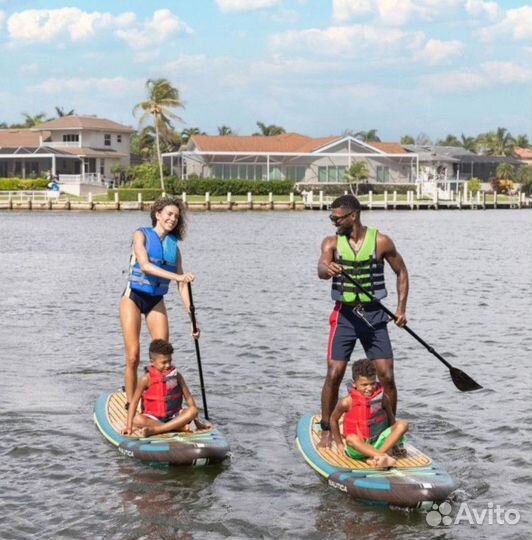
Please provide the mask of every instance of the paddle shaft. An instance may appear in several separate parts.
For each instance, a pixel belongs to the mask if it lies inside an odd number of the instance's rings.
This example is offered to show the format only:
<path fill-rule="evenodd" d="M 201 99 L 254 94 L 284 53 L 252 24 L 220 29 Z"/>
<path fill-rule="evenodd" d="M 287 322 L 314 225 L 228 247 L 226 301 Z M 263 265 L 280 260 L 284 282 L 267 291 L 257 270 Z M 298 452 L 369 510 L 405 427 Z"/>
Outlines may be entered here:
<path fill-rule="evenodd" d="M 377 299 L 364 287 L 360 283 L 350 276 L 345 271 L 341 271 L 342 275 L 357 287 L 367 296 L 369 297 L 372 302 L 378 303 L 385 312 L 395 321 L 397 320 L 396 315 Z M 405 330 L 439 360 L 450 369 L 454 367 L 448 362 L 431 346 L 406 325 L 400 327 Z"/>
<path fill-rule="evenodd" d="M 194 337 L 194 342 L 197 361 L 199 374 L 202 397 L 204 412 L 205 419 L 209 420 L 208 410 L 207 405 L 203 374 L 202 368 L 200 351 L 199 344 L 199 340 Z M 190 317 L 192 324 L 193 332 L 196 333 L 197 331 L 197 324 L 195 314 L 195 310 L 192 293 L 191 282 L 187 283 L 190 306 Z"/>

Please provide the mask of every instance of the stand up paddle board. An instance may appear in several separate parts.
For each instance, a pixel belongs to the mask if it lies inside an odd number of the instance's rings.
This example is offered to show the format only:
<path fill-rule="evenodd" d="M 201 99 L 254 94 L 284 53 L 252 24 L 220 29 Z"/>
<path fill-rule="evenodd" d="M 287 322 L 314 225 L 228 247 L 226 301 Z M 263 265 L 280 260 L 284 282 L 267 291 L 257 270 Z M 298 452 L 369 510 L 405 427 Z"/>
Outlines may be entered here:
<path fill-rule="evenodd" d="M 139 431 L 133 432 L 132 436 L 125 436 L 121 434 L 126 425 L 127 417 L 127 412 L 125 408 L 126 398 L 125 392 L 104 392 L 98 399 L 95 406 L 94 417 L 95 424 L 106 439 L 118 448 L 119 452 L 130 457 L 135 458 L 147 463 L 166 466 L 171 465 L 182 465 L 199 466 L 223 461 L 229 454 L 230 448 L 226 440 L 217 428 L 212 428 L 190 432 L 174 432 L 146 437 L 142 437 Z"/>
<path fill-rule="evenodd" d="M 335 446 L 331 448 L 317 448 L 321 437 L 320 416 L 304 415 L 297 424 L 296 445 L 309 465 L 317 472 L 328 480 L 328 484 L 348 494 L 359 501 L 374 505 L 413 508 L 429 508 L 434 503 L 443 502 L 456 487 L 455 482 L 443 468 L 429 457 L 409 444 L 405 444 L 406 456 L 397 459 L 396 467 L 385 470 L 374 469 L 363 460 L 354 460 L 344 454 L 340 454 Z"/>

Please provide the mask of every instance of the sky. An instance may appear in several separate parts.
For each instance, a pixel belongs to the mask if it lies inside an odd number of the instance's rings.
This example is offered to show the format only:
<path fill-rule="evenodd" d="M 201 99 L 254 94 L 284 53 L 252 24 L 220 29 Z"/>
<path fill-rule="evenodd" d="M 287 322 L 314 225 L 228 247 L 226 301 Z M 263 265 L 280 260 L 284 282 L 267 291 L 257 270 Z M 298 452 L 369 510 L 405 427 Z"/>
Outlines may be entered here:
<path fill-rule="evenodd" d="M 256 122 L 281 125 L 288 131 L 316 137 L 376 129 L 382 141 L 398 141 L 401 136 L 426 134 L 434 140 L 451 134 L 474 136 L 501 126 L 532 139 L 532 3 L 526 0 L 139 0 L 122 1 L 0 0 L 0 122 L 22 122 L 22 113 L 55 115 L 54 107 L 103 117 L 137 128 L 139 120 L 131 113 L 135 104 L 146 98 L 146 80 L 164 77 L 179 89 L 184 108 L 177 112 L 184 122 L 175 124 L 176 130 L 195 127 L 214 135 L 223 124 L 241 136 L 257 132 Z"/>

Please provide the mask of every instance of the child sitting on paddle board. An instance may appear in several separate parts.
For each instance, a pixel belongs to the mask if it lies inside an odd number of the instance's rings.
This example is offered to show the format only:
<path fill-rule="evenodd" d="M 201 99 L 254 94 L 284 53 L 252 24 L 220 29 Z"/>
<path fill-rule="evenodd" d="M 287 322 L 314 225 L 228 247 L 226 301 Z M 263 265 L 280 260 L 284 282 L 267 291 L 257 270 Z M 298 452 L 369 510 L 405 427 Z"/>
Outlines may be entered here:
<path fill-rule="evenodd" d="M 330 419 L 331 433 L 340 453 L 345 453 L 353 459 L 363 459 L 368 458 L 367 463 L 376 468 L 384 468 L 394 466 L 397 460 L 387 453 L 402 442 L 402 438 L 408 429 L 408 422 L 401 420 L 396 420 L 387 396 L 383 392 L 382 385 L 376 381 L 376 369 L 374 363 L 368 359 L 355 361 L 352 367 L 352 386 L 349 390 L 349 395 L 338 402 Z M 343 435 L 345 439 L 345 446 L 340 432 L 339 421 L 343 415 Z M 402 448 L 397 448 L 396 451 L 400 456 Z"/>
<path fill-rule="evenodd" d="M 122 434 L 131 435 L 134 426 L 141 429 L 143 437 L 169 432 L 184 431 L 190 431 L 188 424 L 194 421 L 197 429 L 204 429 L 211 426 L 201 422 L 198 417 L 198 411 L 195 401 L 190 392 L 183 377 L 172 364 L 173 346 L 165 340 L 156 339 L 151 342 L 149 349 L 150 364 L 145 375 L 139 381 L 128 411 L 127 425 Z M 136 414 L 137 406 L 140 400 L 142 413 Z M 188 408 L 182 408 L 183 397 L 186 402 Z"/>

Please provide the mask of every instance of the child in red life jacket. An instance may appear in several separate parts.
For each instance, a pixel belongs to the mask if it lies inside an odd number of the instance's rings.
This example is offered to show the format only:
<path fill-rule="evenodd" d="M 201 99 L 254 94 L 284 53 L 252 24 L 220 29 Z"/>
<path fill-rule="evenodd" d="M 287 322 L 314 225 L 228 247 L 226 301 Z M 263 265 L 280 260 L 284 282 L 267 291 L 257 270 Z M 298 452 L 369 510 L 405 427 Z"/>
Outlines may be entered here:
<path fill-rule="evenodd" d="M 376 381 L 376 369 L 372 360 L 364 359 L 355 362 L 352 367 L 352 387 L 349 391 L 349 395 L 338 402 L 330 419 L 331 433 L 340 453 L 345 453 L 353 459 L 363 459 L 368 458 L 367 463 L 376 468 L 384 468 L 394 466 L 397 460 L 387 453 L 392 450 L 398 455 L 402 455 L 404 450 L 395 446 L 402 443 L 402 438 L 408 429 L 408 422 L 395 418 L 388 398 L 383 392 L 382 386 Z M 343 415 L 343 435 L 345 439 L 345 446 L 340 432 L 339 421 Z"/>
<path fill-rule="evenodd" d="M 141 428 L 143 437 L 169 432 L 188 430 L 188 424 L 193 421 L 198 429 L 204 429 L 210 427 L 199 420 L 197 406 L 182 376 L 172 364 L 173 346 L 167 341 L 160 339 L 156 339 L 151 342 L 149 349 L 150 365 L 146 374 L 139 380 L 129 409 L 126 428 L 122 431 L 124 435 L 131 435 L 133 426 Z M 136 414 L 137 406 L 141 400 L 142 414 Z M 182 409 L 183 397 L 186 402 L 188 408 Z"/>

